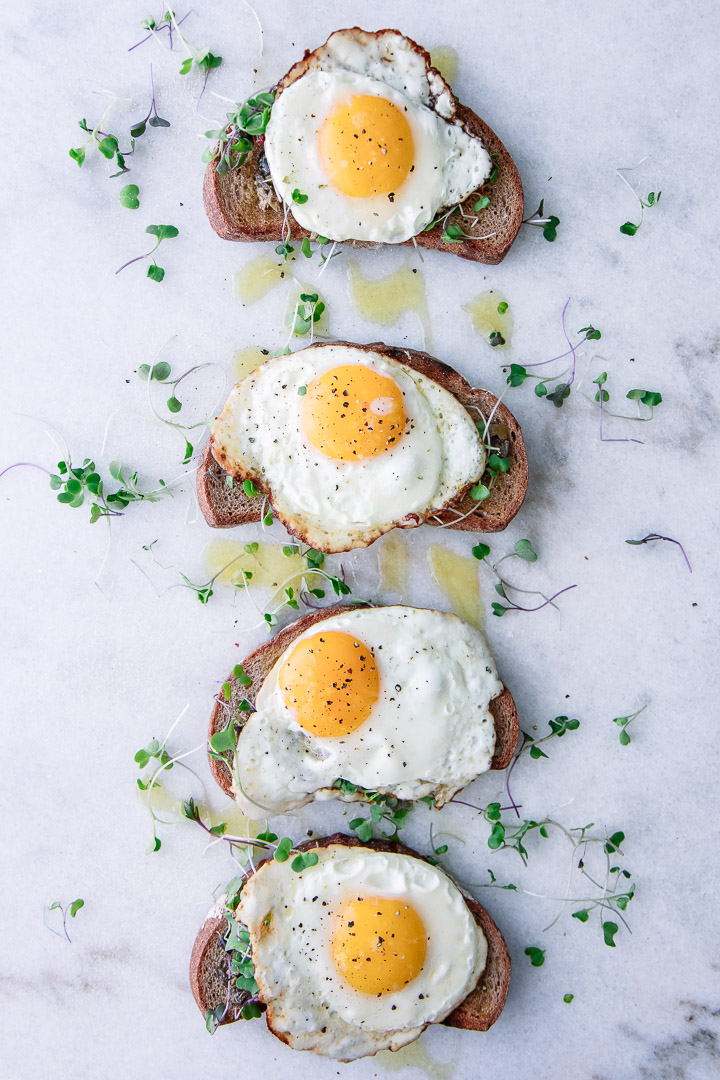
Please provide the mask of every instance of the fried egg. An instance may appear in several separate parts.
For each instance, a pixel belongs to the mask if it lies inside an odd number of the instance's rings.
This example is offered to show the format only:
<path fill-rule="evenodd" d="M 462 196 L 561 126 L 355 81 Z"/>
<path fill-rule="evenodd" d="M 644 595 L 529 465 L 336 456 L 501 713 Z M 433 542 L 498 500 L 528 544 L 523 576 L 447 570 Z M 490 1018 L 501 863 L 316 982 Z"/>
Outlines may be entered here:
<path fill-rule="evenodd" d="M 386 1049 L 395 1050 L 417 1038 L 429 1023 L 441 1021 L 474 989 L 487 961 L 487 941 L 455 884 L 439 869 L 409 855 L 381 852 L 368 848 L 335 845 L 316 849 L 318 862 L 296 874 L 288 862 L 269 861 L 260 866 L 243 888 L 237 916 L 249 928 L 255 973 L 271 1031 L 292 1047 L 347 1061 Z"/>
<path fill-rule="evenodd" d="M 232 793 L 250 818 L 283 813 L 317 799 L 342 796 L 334 782 L 342 779 L 362 789 L 391 794 L 404 800 L 433 795 L 439 806 L 489 768 L 495 748 L 495 729 L 489 703 L 504 691 L 484 635 L 452 614 L 401 606 L 349 610 L 311 625 L 286 648 L 266 677 L 256 697 L 256 708 L 238 735 Z"/>
<path fill-rule="evenodd" d="M 456 205 L 480 187 L 491 171 L 491 160 L 480 139 L 466 131 L 456 116 L 455 102 L 449 86 L 430 65 L 428 55 L 395 30 L 371 34 L 356 29 L 335 32 L 326 43 L 294 68 L 281 84 L 266 130 L 264 148 L 275 190 L 302 227 L 335 241 L 353 240 L 401 243 L 420 233 L 441 208 Z"/>
<path fill-rule="evenodd" d="M 290 531 L 320 551 L 336 552 L 367 545 L 392 527 L 416 525 L 452 502 L 481 477 L 485 464 L 485 450 L 474 421 L 457 399 L 434 380 L 380 353 L 342 344 L 315 346 L 269 360 L 235 386 L 212 430 L 213 456 L 231 476 L 253 479 L 270 496 L 274 510 Z"/>

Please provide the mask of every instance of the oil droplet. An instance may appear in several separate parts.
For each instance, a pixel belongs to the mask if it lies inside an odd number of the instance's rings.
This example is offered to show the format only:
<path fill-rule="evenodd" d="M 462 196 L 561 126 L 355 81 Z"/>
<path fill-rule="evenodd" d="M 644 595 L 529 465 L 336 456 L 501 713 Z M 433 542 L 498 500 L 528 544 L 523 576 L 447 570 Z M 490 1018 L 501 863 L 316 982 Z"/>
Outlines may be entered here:
<path fill-rule="evenodd" d="M 240 836 L 254 836 L 256 832 L 256 823 L 244 815 L 236 803 L 230 801 L 220 809 L 213 808 L 196 798 L 195 802 L 203 821 L 211 827 L 224 823 L 227 827 L 226 831 L 229 835 Z M 156 781 L 151 794 L 153 812 L 169 823 L 175 820 L 186 820 L 181 811 L 183 797 L 178 795 L 160 782 Z M 147 806 L 149 793 L 137 790 L 143 801 Z M 148 771 L 147 780 L 155 770 Z M 151 763 L 157 767 L 157 762 Z"/>
<path fill-rule="evenodd" d="M 497 290 L 489 290 L 479 294 L 467 304 L 461 305 L 470 318 L 471 324 L 475 332 L 491 344 L 491 334 L 499 333 L 505 342 L 492 347 L 501 349 L 505 346 L 509 346 L 513 328 L 513 320 L 512 311 L 509 305 L 503 310 L 499 311 L 498 306 L 507 305 L 507 301 L 503 293 Z"/>
<path fill-rule="evenodd" d="M 269 357 L 269 351 L 261 349 L 259 346 L 248 346 L 244 348 L 236 351 L 233 355 L 231 365 L 231 369 L 233 377 L 237 382 L 253 371 Z"/>
<path fill-rule="evenodd" d="M 244 304 L 253 304 L 258 301 L 289 276 L 285 263 L 281 262 L 269 255 L 265 254 L 253 259 L 234 275 L 234 297 Z"/>
<path fill-rule="evenodd" d="M 456 1070 L 457 1060 L 441 1063 L 430 1057 L 422 1039 L 418 1039 L 396 1051 L 384 1050 L 377 1054 L 375 1060 L 381 1064 L 386 1073 L 413 1068 L 420 1070 L 431 1080 L 449 1080 L 458 1075 Z"/>
<path fill-rule="evenodd" d="M 348 291 L 351 302 L 358 313 L 370 322 L 385 326 L 393 326 L 406 311 L 414 311 L 418 316 L 423 333 L 425 348 L 431 347 L 431 330 L 424 278 L 420 271 L 407 265 L 384 277 L 374 280 L 365 279 L 356 260 L 348 260 Z"/>
<path fill-rule="evenodd" d="M 243 573 L 253 575 L 247 579 L 248 587 L 261 587 L 275 590 L 290 585 L 297 591 L 301 585 L 303 575 L 309 587 L 322 589 L 327 584 L 322 576 L 308 571 L 305 558 L 296 553 L 288 557 L 283 552 L 284 545 L 267 542 L 258 542 L 257 551 L 247 552 L 245 543 L 224 539 L 214 539 L 206 547 L 203 557 L 208 576 L 212 578 L 217 574 L 216 583 L 232 586 L 242 585 Z"/>
<path fill-rule="evenodd" d="M 485 614 L 480 592 L 477 560 L 472 557 L 460 556 L 439 544 L 433 544 L 429 550 L 429 562 L 434 579 L 447 598 L 454 613 L 480 630 L 484 629 Z"/>
<path fill-rule="evenodd" d="M 456 77 L 458 68 L 458 55 L 455 49 L 449 46 L 439 46 L 430 51 L 430 59 L 432 66 L 436 68 L 447 82 L 452 85 Z"/>
<path fill-rule="evenodd" d="M 379 564 L 381 580 L 381 589 L 386 592 L 403 593 L 407 590 L 409 575 L 409 556 L 406 538 L 400 530 L 394 530 L 386 535 L 381 541 L 379 547 Z"/>

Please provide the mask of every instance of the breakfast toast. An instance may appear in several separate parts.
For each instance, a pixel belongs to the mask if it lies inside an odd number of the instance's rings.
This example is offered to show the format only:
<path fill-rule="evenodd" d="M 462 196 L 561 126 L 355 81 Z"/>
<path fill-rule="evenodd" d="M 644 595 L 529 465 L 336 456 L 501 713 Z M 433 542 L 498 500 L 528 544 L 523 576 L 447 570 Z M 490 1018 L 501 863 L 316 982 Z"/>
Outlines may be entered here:
<path fill-rule="evenodd" d="M 439 384 L 455 396 L 476 420 L 492 418 L 488 434 L 495 453 L 509 459 L 509 469 L 495 478 L 489 497 L 477 505 L 468 493 L 453 503 L 453 509 L 445 509 L 427 519 L 426 524 L 472 532 L 496 532 L 504 530 L 521 507 L 527 490 L 528 478 L 528 461 L 520 426 L 508 408 L 488 391 L 471 387 L 467 380 L 452 368 L 424 352 L 377 343 L 359 345 L 346 342 L 314 343 L 317 349 L 327 344 L 351 346 L 355 350 L 376 352 L 398 363 L 410 367 Z M 251 497 L 245 494 L 242 483 L 228 482 L 228 475 L 212 454 L 212 437 L 206 445 L 197 474 L 196 488 L 200 508 L 207 523 L 216 528 L 230 528 L 260 521 L 267 510 L 266 497 L 262 494 Z M 481 481 L 489 486 L 489 474 L 485 474 Z M 262 486 L 255 480 L 255 485 L 259 490 Z"/>
<path fill-rule="evenodd" d="M 232 674 L 227 680 L 230 686 L 230 698 L 222 702 L 216 697 L 211 715 L 208 734 L 208 744 L 213 735 L 227 727 L 229 716 L 234 717 L 237 731 L 250 714 L 239 709 L 244 699 L 253 705 L 257 694 L 265 679 L 278 659 L 294 640 L 312 626 L 330 617 L 357 609 L 354 605 L 340 604 L 316 610 L 298 619 L 283 629 L 273 638 L 263 643 L 242 662 L 243 673 L 252 681 L 249 685 L 242 685 Z M 494 721 L 496 741 L 495 750 L 490 767 L 494 770 L 505 770 L 509 765 L 515 752 L 519 734 L 519 722 L 514 700 L 509 690 L 505 688 L 502 693 L 491 701 L 490 708 Z M 224 759 L 214 754 L 209 756 L 209 764 L 215 780 L 228 796 L 233 797 L 231 769 Z M 364 797 L 358 793 L 354 795 L 343 795 L 343 801 L 359 801 Z M 330 789 L 333 794 L 339 795 L 339 791 Z"/>
<path fill-rule="evenodd" d="M 503 936 L 486 910 L 474 899 L 462 891 L 467 906 L 486 937 L 488 950 L 486 966 L 476 986 L 443 1022 L 447 1026 L 485 1032 L 494 1024 L 502 1012 L 508 992 L 511 962 Z M 225 916 L 215 910 L 209 915 L 198 934 L 193 947 L 190 964 L 190 984 L 194 998 L 202 1013 L 227 1006 L 219 1024 L 227 1024 L 239 1019 L 242 1008 L 250 995 L 232 984 L 228 987 L 228 964 L 224 941 L 227 924 Z M 366 842 L 340 833 L 314 840 L 310 840 L 298 846 L 300 852 L 336 845 L 348 847 L 367 847 L 378 851 L 395 853 L 426 861 L 424 857 L 396 840 L 370 840 Z"/>
<path fill-rule="evenodd" d="M 426 62 L 438 93 L 447 92 L 454 103 L 454 117 L 469 134 L 480 138 L 493 163 L 493 171 L 480 188 L 467 197 L 460 210 L 465 231 L 475 232 L 476 236 L 464 236 L 451 242 L 442 239 L 444 227 L 440 224 L 404 242 L 420 248 L 447 251 L 468 260 L 497 265 L 504 258 L 518 233 L 523 217 L 523 191 L 518 171 L 511 156 L 498 136 L 470 109 L 456 101 L 449 85 L 431 64 L 429 54 L 411 39 L 404 38 L 405 47 L 421 55 Z M 206 211 L 213 229 L 223 239 L 238 241 L 282 241 L 285 230 L 285 210 L 271 183 L 263 148 L 263 135 L 252 140 L 252 148 L 242 164 L 224 173 L 217 171 L 217 160 L 208 164 L 204 177 L 203 196 Z M 303 75 L 311 61 L 323 53 L 324 45 L 304 56 L 274 87 L 276 94 Z M 335 34 L 351 35 L 361 43 L 400 31 L 386 29 L 369 33 L 355 27 Z M 292 239 L 317 239 L 317 234 L 309 232 L 293 221 L 291 228 Z M 472 208 L 481 196 L 490 197 L 490 204 L 477 215 Z M 346 241 L 357 246 L 365 246 L 361 241 Z M 476 225 L 466 225 L 474 218 Z"/>

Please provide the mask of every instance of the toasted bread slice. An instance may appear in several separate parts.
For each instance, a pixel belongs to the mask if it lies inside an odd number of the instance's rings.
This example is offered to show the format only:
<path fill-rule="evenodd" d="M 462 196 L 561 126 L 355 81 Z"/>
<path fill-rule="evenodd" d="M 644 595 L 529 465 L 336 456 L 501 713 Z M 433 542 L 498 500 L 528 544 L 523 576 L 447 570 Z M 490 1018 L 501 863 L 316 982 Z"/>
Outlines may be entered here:
<path fill-rule="evenodd" d="M 480 189 L 469 195 L 461 207 L 466 218 L 456 218 L 476 235 L 453 242 L 442 241 L 443 227 L 439 225 L 405 242 L 423 248 L 450 252 L 468 260 L 489 264 L 500 263 L 515 239 L 522 223 L 524 205 L 522 183 L 512 157 L 496 134 L 470 109 L 456 101 L 449 85 L 431 64 L 429 54 L 415 42 L 392 29 L 368 32 L 356 27 L 334 32 L 324 45 L 306 54 L 274 87 L 276 95 L 305 73 L 314 61 L 322 62 L 329 44 L 343 35 L 362 45 L 398 34 L 404 47 L 420 55 L 428 65 L 431 102 L 441 98 L 452 103 L 450 120 L 458 122 L 471 135 L 479 137 L 489 154 L 495 168 Z M 263 137 L 258 137 L 242 165 L 223 174 L 216 172 L 216 162 L 211 162 L 206 169 L 203 188 L 204 205 L 212 227 L 221 238 L 236 241 L 271 241 L 278 243 L 283 239 L 285 210 L 272 185 L 263 149 Z M 293 221 L 291 228 L 292 240 L 309 237 L 313 241 L 317 237 Z M 480 196 L 489 196 L 491 204 L 477 215 L 472 209 Z M 478 218 L 475 226 L 467 227 L 467 218 Z M 369 246 L 358 241 L 348 241 L 355 246 Z"/>
<path fill-rule="evenodd" d="M 424 352 L 377 343 L 362 345 L 341 341 L 329 343 L 316 343 L 314 347 L 321 348 L 328 344 L 349 346 L 357 350 L 379 353 L 398 363 L 403 364 L 432 379 L 454 395 L 475 419 L 494 417 L 490 426 L 490 438 L 499 455 L 510 457 L 509 470 L 496 478 L 489 497 L 477 506 L 468 493 L 453 503 L 453 509 L 446 509 L 427 519 L 427 524 L 473 532 L 497 532 L 505 529 L 523 504 L 528 484 L 528 460 L 520 426 L 507 407 L 488 391 L 471 387 L 465 378 L 452 368 Z M 205 448 L 197 474 L 196 487 L 199 504 L 207 524 L 217 528 L 229 528 L 260 521 L 266 501 L 263 495 L 248 497 L 244 492 L 242 483 L 234 483 L 213 456 L 213 441 L 211 437 Z M 259 489 L 261 485 L 256 478 L 252 478 Z M 489 473 L 482 480 L 489 484 Z M 459 521 L 457 514 L 468 516 Z"/>
<path fill-rule="evenodd" d="M 486 966 L 475 988 L 443 1022 L 447 1026 L 485 1032 L 495 1023 L 502 1011 L 507 997 L 511 967 L 511 961 L 503 936 L 488 912 L 478 902 L 461 889 L 468 907 L 486 937 L 488 949 Z M 239 1019 L 242 1007 L 249 995 L 232 985 L 228 991 L 228 964 L 223 940 L 226 924 L 225 916 L 213 910 L 200 930 L 193 946 L 190 964 L 190 984 L 194 998 L 202 1013 L 228 1005 L 220 1024 L 227 1024 Z M 335 845 L 350 847 L 363 847 L 405 855 L 425 861 L 424 857 L 398 841 L 372 840 L 363 843 L 355 837 L 337 833 L 315 840 L 311 840 L 299 845 L 298 850 L 303 851 Z"/>
<path fill-rule="evenodd" d="M 329 618 L 355 609 L 354 605 L 340 604 L 310 612 L 288 625 L 273 638 L 265 642 L 242 661 L 243 672 L 252 682 L 244 687 L 231 675 L 229 679 L 231 697 L 223 704 L 216 697 L 211 715 L 208 734 L 208 746 L 213 735 L 227 726 L 229 716 L 247 718 L 249 714 L 238 709 L 243 699 L 254 705 L 257 694 L 265 679 L 278 659 L 294 640 L 312 626 Z M 519 735 L 519 721 L 514 701 L 509 689 L 505 690 L 489 704 L 495 727 L 496 743 L 491 765 L 491 770 L 503 770 L 509 766 L 516 749 Z M 209 755 L 209 764 L 215 780 L 227 795 L 233 799 L 231 767 L 223 759 Z M 343 801 L 362 801 L 362 793 L 353 795 L 342 795 Z M 324 794 L 340 798 L 339 789 L 327 788 Z M 237 732 L 242 725 L 242 720 L 235 720 Z M 232 760 L 229 751 L 226 758 Z"/>

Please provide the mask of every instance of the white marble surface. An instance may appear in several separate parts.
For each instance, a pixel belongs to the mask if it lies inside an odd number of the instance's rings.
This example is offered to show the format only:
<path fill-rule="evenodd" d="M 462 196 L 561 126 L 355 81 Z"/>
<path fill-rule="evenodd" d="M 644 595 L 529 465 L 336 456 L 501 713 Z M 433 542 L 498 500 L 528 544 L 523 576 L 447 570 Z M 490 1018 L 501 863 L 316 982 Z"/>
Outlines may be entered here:
<path fill-rule="evenodd" d="M 566 712 L 582 720 L 579 731 L 550 748 L 551 759 L 518 765 L 514 790 L 529 815 L 553 812 L 569 826 L 593 821 L 627 832 L 626 859 L 639 889 L 614 951 L 605 947 L 598 929 L 564 916 L 543 935 L 558 905 L 524 895 L 484 890 L 481 897 L 506 934 L 515 965 L 507 1008 L 487 1035 L 434 1028 L 412 1049 L 345 1066 L 291 1053 L 255 1022 L 207 1036 L 186 984 L 189 949 L 216 886 L 231 874 L 230 857 L 183 824 L 164 830 L 161 853 L 145 856 L 150 828 L 135 788 L 134 752 L 190 705 L 172 747 L 198 745 L 218 678 L 261 636 L 244 601 L 219 588 L 206 609 L 140 549 L 156 538 L 158 559 L 200 581 L 208 527 L 184 524 L 191 496 L 131 510 L 117 525 L 99 589 L 92 584 L 106 545 L 106 529 L 57 504 L 41 472 L 18 468 L 0 480 L 3 558 L 3 728 L 0 1060 L 8 1078 L 57 1078 L 231 1075 L 474 1078 L 491 1075 L 553 1080 L 709 1079 L 720 1064 L 720 951 L 717 927 L 717 651 L 717 373 L 716 208 L 717 6 L 711 2 L 502 3 L 387 4 L 367 2 L 267 4 L 263 58 L 252 17 L 239 3 L 197 3 L 187 34 L 225 58 L 209 85 L 234 99 L 270 82 L 338 25 L 396 25 L 428 46 L 453 45 L 460 55 L 456 91 L 495 127 L 519 163 L 530 213 L 542 197 L 563 222 L 554 246 L 526 227 L 503 265 L 491 269 L 442 256 L 386 251 L 359 256 L 368 276 L 410 263 L 425 275 L 436 355 L 497 393 L 504 386 L 497 355 L 470 332 L 459 306 L 485 287 L 505 290 L 516 317 L 511 359 L 534 362 L 561 352 L 560 311 L 570 296 L 569 327 L 598 326 L 615 401 L 634 385 L 661 390 L 665 402 L 641 432 L 645 445 L 599 442 L 597 413 L 577 394 L 558 412 L 524 386 L 506 399 L 523 425 L 531 462 L 529 498 L 507 534 L 491 539 L 495 556 L 529 536 L 541 560 L 517 573 L 535 588 L 577 585 L 555 611 L 488 619 L 488 636 L 526 728 Z M 148 421 L 142 386 L 132 372 L 175 332 L 175 364 L 211 358 L 227 368 L 234 348 L 279 344 L 280 291 L 247 310 L 232 298 L 232 274 L 259 251 L 221 242 L 208 227 L 201 204 L 203 122 L 175 58 L 150 43 L 130 53 L 146 4 L 28 3 L 3 8 L 4 91 L 2 98 L 3 376 L 0 462 L 57 460 L 37 417 L 60 428 L 76 457 L 99 456 L 107 417 L 116 409 L 103 465 L 120 456 L 147 480 L 179 473 L 180 439 Z M 99 115 L 102 89 L 134 98 L 115 113 L 118 128 L 143 114 L 152 59 L 160 110 L 173 126 L 141 139 L 130 179 L 141 186 L 141 210 L 124 210 L 99 158 L 78 171 L 66 150 L 79 142 L 75 119 Z M 568 852 L 559 842 L 535 843 L 526 875 L 512 853 L 490 854 L 484 825 L 462 808 L 443 811 L 446 827 L 467 842 L 451 844 L 448 866 L 469 880 L 480 881 L 487 867 L 537 893 L 563 894 Z M 383 334 L 349 309 L 344 254 L 321 279 L 333 333 L 363 341 Z M 161 248 L 167 279 L 158 287 L 136 266 L 115 278 L 114 269 L 144 247 L 146 223 L 177 224 L 181 235 Z M 634 239 L 617 231 L 636 207 L 613 170 L 651 154 L 634 179 L 664 196 Z M 444 606 L 423 554 L 439 534 L 426 528 L 410 537 L 415 565 L 407 601 Z M 69 945 L 43 928 L 43 904 L 84 896 Z M 344 560 L 358 593 L 382 602 L 375 548 Z M 322 806 L 291 821 L 293 832 L 333 830 L 345 817 L 338 807 Z M 630 548 L 623 541 L 655 531 L 679 538 L 689 551 L 692 576 L 672 544 Z M 647 703 L 629 748 L 621 748 L 612 718 Z M 422 348 L 417 320 L 408 314 L 385 338 Z M 425 809 L 408 828 L 409 840 L 427 849 Z M 529 943 L 547 948 L 545 967 L 533 969 L 522 952 Z M 440 536 L 456 552 L 469 553 L 468 535 Z M 486 802 L 499 785 L 486 777 L 472 791 Z M 201 386 L 196 409 L 211 409 L 213 387 Z M 484 600 L 494 599 L 490 574 L 481 572 Z M 609 434 L 638 435 L 633 426 L 617 423 Z"/>

